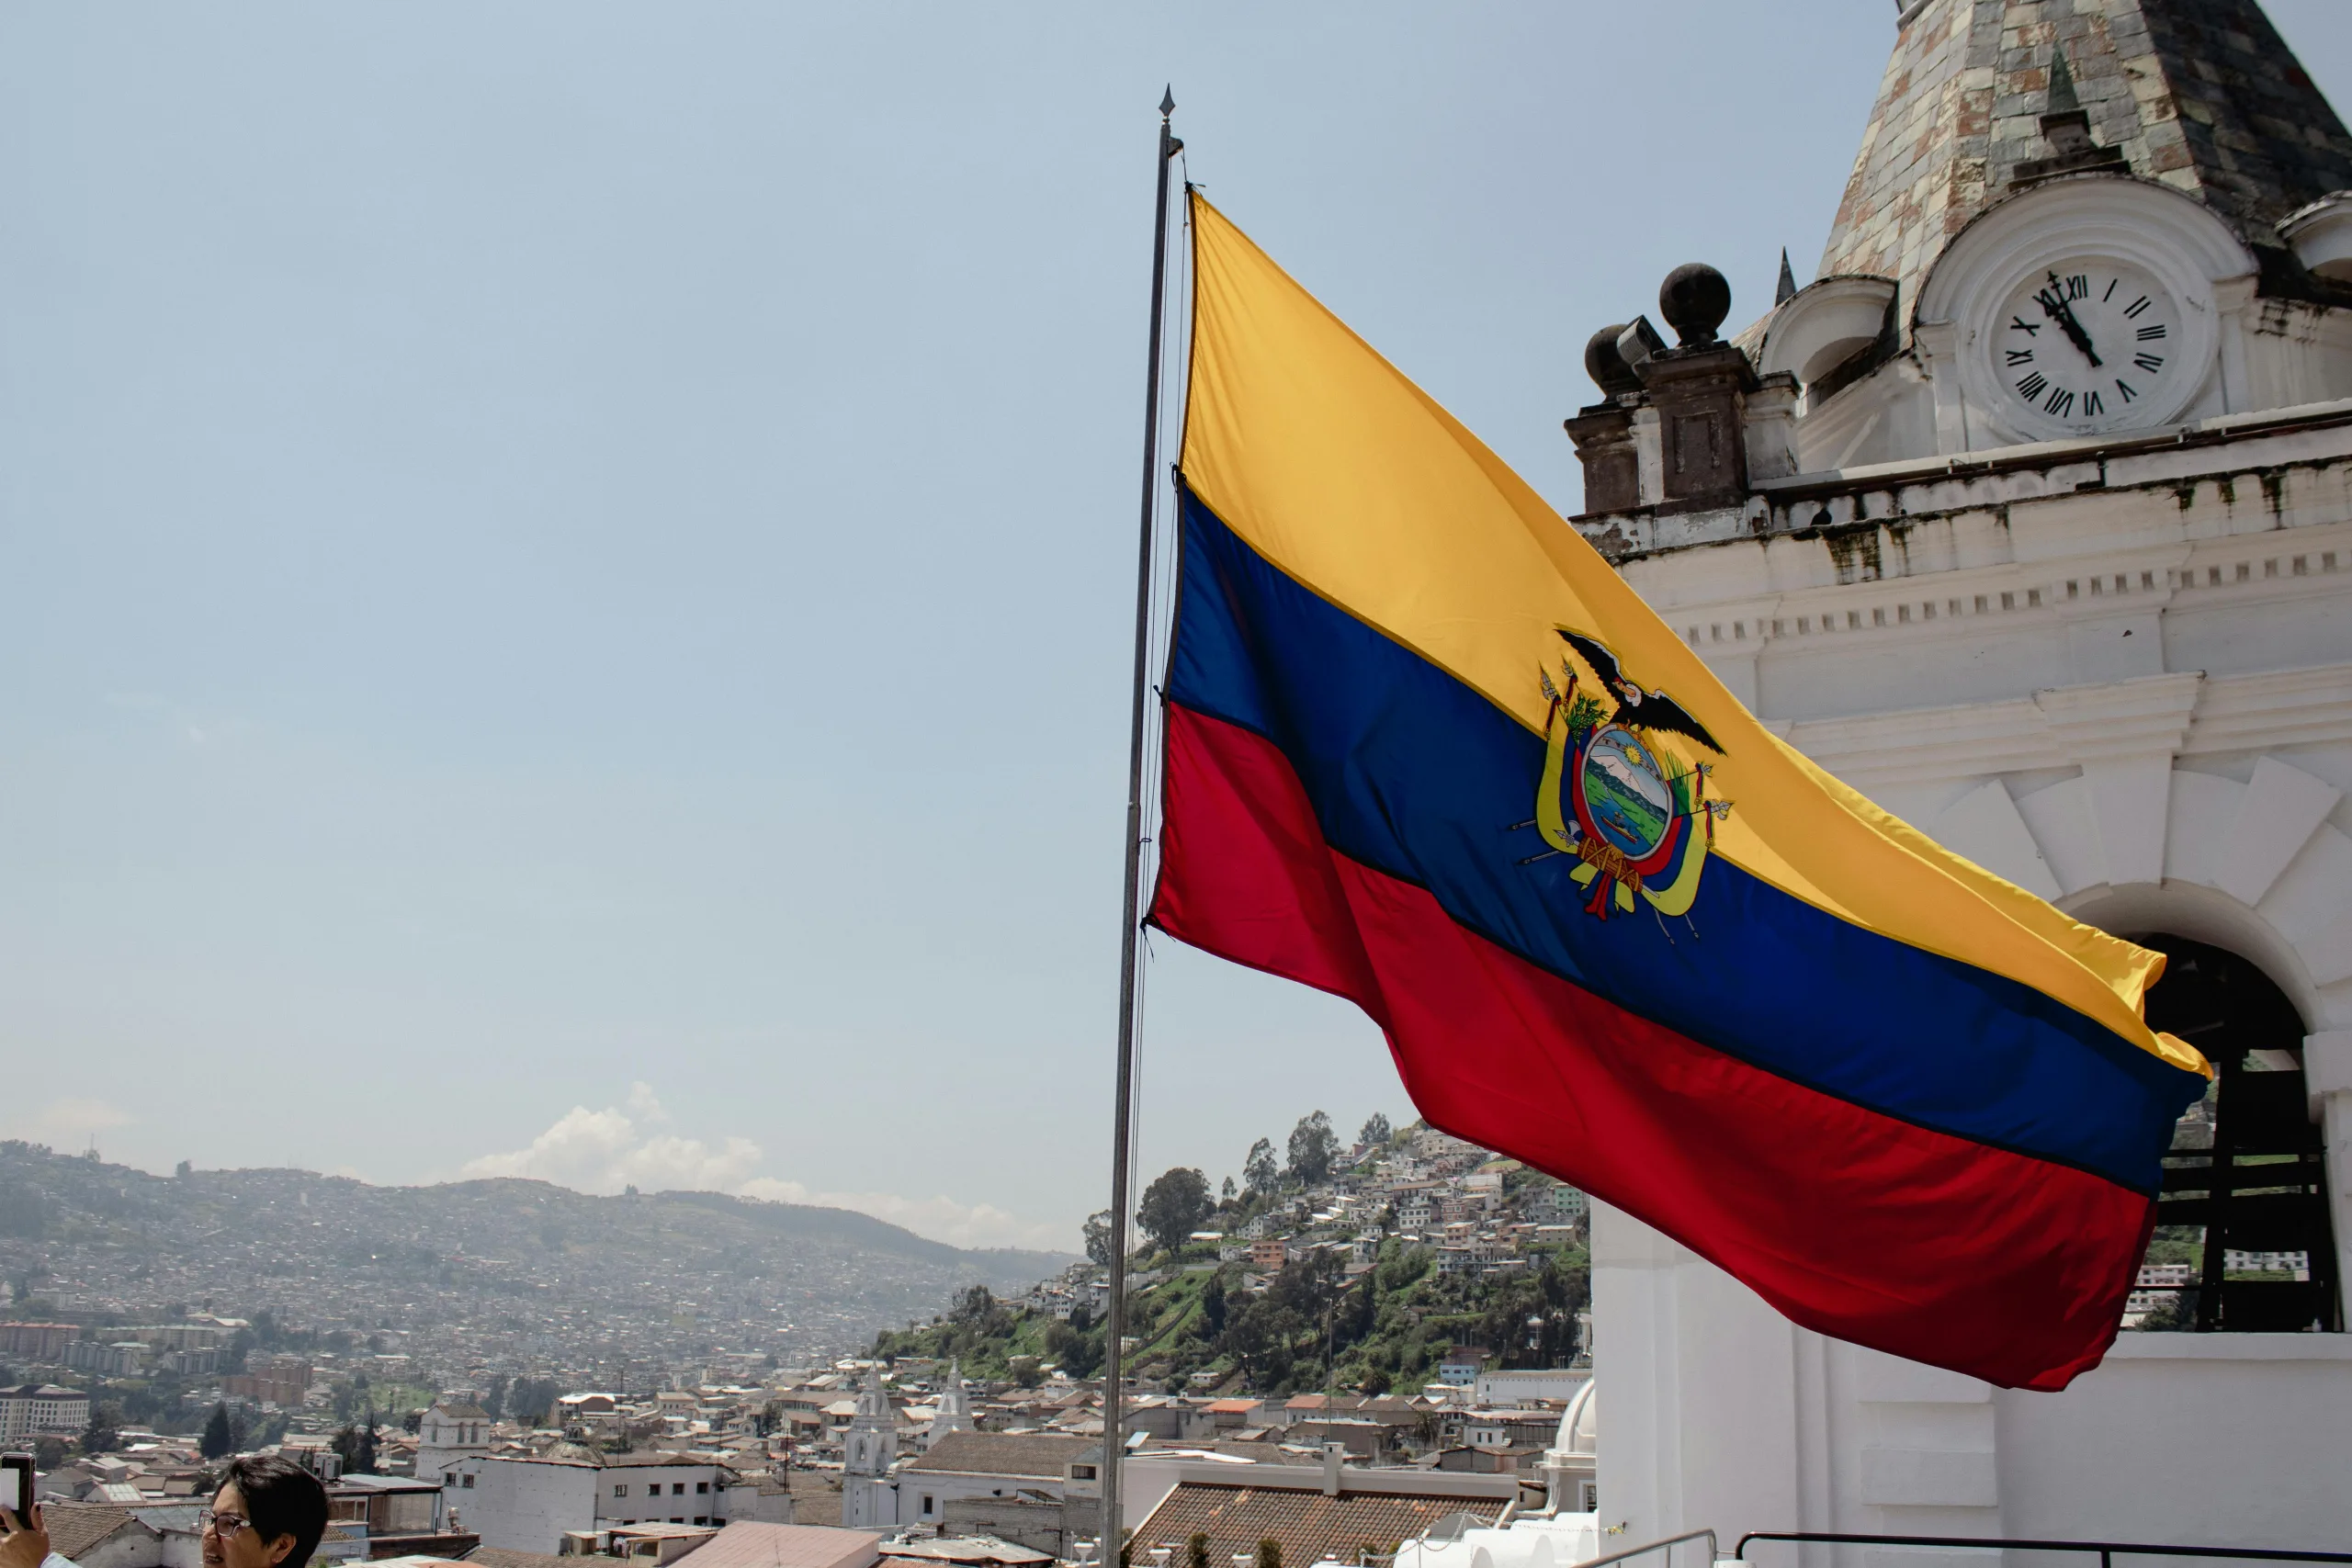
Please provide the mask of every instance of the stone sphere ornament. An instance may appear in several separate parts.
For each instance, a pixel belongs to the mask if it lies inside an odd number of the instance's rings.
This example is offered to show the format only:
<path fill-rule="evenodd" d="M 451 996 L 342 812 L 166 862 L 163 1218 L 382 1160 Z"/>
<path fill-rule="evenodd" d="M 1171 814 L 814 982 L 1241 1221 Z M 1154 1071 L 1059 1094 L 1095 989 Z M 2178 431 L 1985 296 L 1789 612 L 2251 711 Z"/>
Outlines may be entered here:
<path fill-rule="evenodd" d="M 1716 269 L 1702 262 L 1681 265 L 1668 275 L 1659 290 L 1659 310 L 1667 321 L 1677 333 L 1680 346 L 1689 348 L 1716 342 L 1716 330 L 1730 313 L 1732 296 L 1727 279 Z"/>
<path fill-rule="evenodd" d="M 1639 390 L 1640 382 L 1628 366 L 1617 344 L 1624 329 L 1623 322 L 1601 328 L 1591 336 L 1584 351 L 1583 363 L 1588 374 L 1604 394 L 1611 395 Z"/>

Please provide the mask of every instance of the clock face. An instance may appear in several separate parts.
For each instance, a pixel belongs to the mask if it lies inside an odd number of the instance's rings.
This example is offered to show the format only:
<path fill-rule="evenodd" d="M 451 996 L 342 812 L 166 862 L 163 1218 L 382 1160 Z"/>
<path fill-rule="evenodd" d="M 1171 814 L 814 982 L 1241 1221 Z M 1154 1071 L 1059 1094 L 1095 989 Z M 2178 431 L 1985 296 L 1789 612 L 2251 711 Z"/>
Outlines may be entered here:
<path fill-rule="evenodd" d="M 2184 371 L 2180 312 L 2172 294 L 2147 274 L 2129 265 L 2088 260 L 2057 264 L 2022 280 L 2011 292 L 1991 338 L 1995 379 L 2041 422 L 2073 432 L 2095 433 L 2143 423 L 2151 407 L 2165 402 Z"/>

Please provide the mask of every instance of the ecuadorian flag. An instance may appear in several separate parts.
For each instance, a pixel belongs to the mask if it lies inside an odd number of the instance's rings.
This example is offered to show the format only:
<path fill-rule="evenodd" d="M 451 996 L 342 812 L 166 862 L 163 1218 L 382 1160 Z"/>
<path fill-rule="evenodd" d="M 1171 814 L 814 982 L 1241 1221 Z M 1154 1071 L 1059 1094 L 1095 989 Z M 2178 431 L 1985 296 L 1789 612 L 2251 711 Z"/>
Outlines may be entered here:
<path fill-rule="evenodd" d="M 1167 698 L 1164 821 L 1151 922 L 1192 945 L 1351 998 L 1384 1028 L 1409 1094 L 1431 1123 L 1567 1180 L 1647 1222 L 1737 1277 L 1794 1321 L 1829 1335 L 2007 1385 L 2055 1390 L 2098 1361 L 2112 1338 L 2153 1221 L 2162 1152 L 2210 1070 L 2194 1049 L 2146 1027 L 2140 1005 L 2163 957 L 2089 928 L 1938 846 L 1775 739 L 1532 488 L 1194 196 L 1194 318 L 1182 466 L 1181 590 Z"/>

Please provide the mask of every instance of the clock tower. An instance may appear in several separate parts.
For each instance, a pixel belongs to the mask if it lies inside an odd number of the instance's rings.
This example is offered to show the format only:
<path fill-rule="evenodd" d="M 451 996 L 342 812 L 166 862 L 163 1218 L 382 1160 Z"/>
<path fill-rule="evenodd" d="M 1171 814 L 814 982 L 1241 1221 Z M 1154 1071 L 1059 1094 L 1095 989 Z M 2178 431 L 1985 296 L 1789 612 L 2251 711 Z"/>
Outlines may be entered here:
<path fill-rule="evenodd" d="M 1612 1415 L 1597 1476 L 1601 1517 L 1634 1542 L 1696 1529 L 2304 1547 L 2352 1538 L 2352 1508 L 2327 1457 L 2352 1446 L 2352 1337 L 2343 1333 L 2352 1213 L 2352 139 L 2254 0 L 1907 0 L 1896 9 L 1893 53 L 1813 284 L 1786 276 L 1771 309 L 1724 340 L 1733 301 L 1713 268 L 1677 268 L 1647 317 L 1597 332 L 1585 359 L 1600 396 L 1566 423 L 1586 469 L 1585 511 L 1571 520 L 1745 703 L 1790 744 L 1922 831 L 2077 918 L 2167 953 L 2148 1016 L 2207 1051 L 2219 1082 L 2178 1130 L 2143 1282 L 2105 1364 L 2058 1395 L 2004 1390 L 1799 1330 L 1706 1261 L 1597 1202 L 1591 1229 L 1599 1381 Z M 2181 1484 L 2180 1444 L 2195 1447 L 2195 1484 Z"/>

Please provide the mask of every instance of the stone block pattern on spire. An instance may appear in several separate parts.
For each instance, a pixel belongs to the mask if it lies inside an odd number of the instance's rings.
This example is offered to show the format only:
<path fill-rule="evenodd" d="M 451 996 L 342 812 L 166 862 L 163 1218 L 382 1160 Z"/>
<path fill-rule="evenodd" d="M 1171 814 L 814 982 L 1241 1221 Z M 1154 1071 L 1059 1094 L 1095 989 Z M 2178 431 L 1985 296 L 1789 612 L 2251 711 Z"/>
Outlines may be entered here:
<path fill-rule="evenodd" d="M 2254 243 L 2276 246 L 2271 224 L 2328 191 L 2352 187 L 2352 138 L 2254 0 L 1928 0 L 1906 13 L 1823 256 L 1818 275 L 1863 274 L 1895 278 L 1905 319 L 1928 269 L 1951 238 L 2005 192 L 2018 164 L 2041 156 L 2052 50 L 2063 46 L 2096 141 L 2122 152 L 2133 174 L 2166 182 L 2209 204 Z"/>

